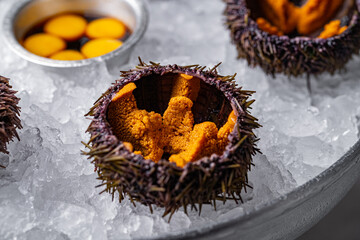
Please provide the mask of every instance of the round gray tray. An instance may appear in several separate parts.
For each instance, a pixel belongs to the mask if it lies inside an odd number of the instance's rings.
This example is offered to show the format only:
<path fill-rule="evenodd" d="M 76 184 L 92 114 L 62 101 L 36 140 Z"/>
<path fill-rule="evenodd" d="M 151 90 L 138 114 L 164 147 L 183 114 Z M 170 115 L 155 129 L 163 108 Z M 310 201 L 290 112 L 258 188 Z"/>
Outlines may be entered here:
<path fill-rule="evenodd" d="M 185 235 L 173 237 L 167 237 L 162 239 L 240 239 L 244 240 L 249 239 L 287 239 L 295 239 L 301 235 L 313 226 L 331 210 L 345 195 L 351 188 L 360 176 L 360 141 L 358 141 L 345 155 L 325 171 L 315 178 L 284 196 L 281 197 L 242 217 L 219 224 L 209 229 L 189 232 Z"/>

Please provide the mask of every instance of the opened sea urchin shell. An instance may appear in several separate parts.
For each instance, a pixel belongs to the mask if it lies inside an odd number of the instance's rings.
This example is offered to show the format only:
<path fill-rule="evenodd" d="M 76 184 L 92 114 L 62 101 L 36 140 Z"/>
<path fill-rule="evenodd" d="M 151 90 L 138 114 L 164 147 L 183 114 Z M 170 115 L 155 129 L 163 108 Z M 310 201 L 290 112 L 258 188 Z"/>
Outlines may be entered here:
<path fill-rule="evenodd" d="M 235 86 L 234 76 L 220 76 L 215 68 L 208 70 L 197 65 L 184 67 L 176 65 L 162 66 L 156 63 L 146 64 L 140 60 L 140 65 L 134 69 L 127 72 L 122 72 L 122 78 L 114 83 L 95 104 L 87 115 L 92 116 L 92 121 L 87 131 L 92 135 L 87 147 L 91 150 L 85 153 L 94 163 L 105 190 L 113 195 L 118 190 L 121 202 L 126 194 L 133 200 L 138 201 L 148 206 L 152 210 L 151 205 L 156 205 L 165 208 L 164 216 L 170 213 L 172 215 L 178 208 L 183 207 L 186 213 L 188 205 L 196 209 L 195 204 L 199 204 L 200 212 L 202 204 L 213 203 L 219 199 L 224 201 L 228 199 L 241 200 L 240 192 L 248 186 L 247 173 L 250 169 L 252 164 L 252 156 L 259 151 L 256 147 L 257 139 L 252 130 L 260 126 L 256 119 L 248 113 L 249 106 L 254 102 L 247 100 L 253 92 L 243 90 Z M 113 99 L 117 97 L 117 93 L 130 83 L 134 83 L 136 87 L 133 93 L 138 108 L 163 115 L 168 105 L 174 85 L 174 78 L 181 74 L 198 79 L 201 85 L 192 108 L 195 124 L 210 121 L 215 123 L 217 127 L 223 126 L 227 121 L 229 114 L 233 111 L 236 116 L 235 126 L 228 137 L 228 143 L 224 151 L 220 154 L 212 154 L 196 161 L 187 163 L 183 168 L 168 160 L 169 156 L 163 155 L 161 159 L 157 162 L 145 158 L 141 155 L 131 151 L 125 142 L 120 141 L 122 137 L 114 134 L 115 127 L 109 123 L 109 108 Z"/>
<path fill-rule="evenodd" d="M 360 4 L 359 0 L 352 1 L 344 0 L 339 12 L 333 17 L 341 20 L 347 27 L 347 30 L 338 35 L 323 39 L 312 36 L 301 36 L 297 33 L 280 36 L 269 33 L 260 29 L 255 19 L 263 16 L 259 9 L 263 0 L 224 0 L 227 6 L 225 12 L 227 25 L 231 32 L 231 37 L 233 42 L 236 46 L 238 53 L 238 57 L 246 59 L 250 67 L 259 66 L 268 74 L 282 73 L 295 76 L 303 74 L 319 74 L 323 72 L 328 72 L 333 73 L 337 70 L 343 68 L 353 54 L 359 53 L 360 45 L 360 18 L 359 16 Z M 296 1 L 297 3 L 302 1 Z"/>
<path fill-rule="evenodd" d="M 19 117 L 20 109 L 17 105 L 20 99 L 15 96 L 16 91 L 11 90 L 12 87 L 9 83 L 9 79 L 4 77 L 0 76 L 0 152 L 8 153 L 7 148 L 7 143 L 11 141 L 15 137 L 19 139 L 16 129 L 22 129 L 21 123 Z"/>

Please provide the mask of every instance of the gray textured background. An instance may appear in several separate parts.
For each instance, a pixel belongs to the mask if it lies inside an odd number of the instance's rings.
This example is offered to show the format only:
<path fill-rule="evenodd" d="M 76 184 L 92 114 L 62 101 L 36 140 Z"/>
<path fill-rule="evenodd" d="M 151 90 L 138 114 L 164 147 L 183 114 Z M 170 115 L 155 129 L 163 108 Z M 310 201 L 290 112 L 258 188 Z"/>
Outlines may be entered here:
<path fill-rule="evenodd" d="M 324 239 L 329 240 L 360 240 L 360 179 L 357 183 L 342 201 L 323 219 L 316 225 L 301 237 L 297 240 L 320 240 Z"/>

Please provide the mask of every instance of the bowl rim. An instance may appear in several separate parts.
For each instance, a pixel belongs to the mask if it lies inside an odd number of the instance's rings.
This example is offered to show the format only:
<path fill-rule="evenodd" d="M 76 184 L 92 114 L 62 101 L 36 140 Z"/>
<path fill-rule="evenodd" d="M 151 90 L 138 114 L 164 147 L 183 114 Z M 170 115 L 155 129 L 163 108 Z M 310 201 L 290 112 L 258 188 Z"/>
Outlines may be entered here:
<path fill-rule="evenodd" d="M 18 13 L 34 0 L 18 0 L 17 2 L 12 4 L 11 7 L 5 16 L 2 23 L 3 33 L 4 31 L 3 37 L 10 48 L 20 57 L 28 61 L 45 67 L 62 68 L 82 67 L 96 63 L 103 62 L 122 55 L 126 55 L 127 51 L 131 50 L 135 45 L 143 36 L 148 26 L 149 18 L 149 10 L 148 6 L 144 0 L 121 0 L 128 4 L 134 11 L 135 18 L 137 23 L 132 33 L 129 37 L 123 44 L 121 47 L 111 52 L 101 56 L 82 60 L 70 61 L 63 61 L 50 59 L 36 55 L 26 50 L 17 40 L 13 31 L 14 21 Z"/>
<path fill-rule="evenodd" d="M 342 173 L 347 173 L 351 168 L 360 163 L 360 140 L 360 138 L 344 155 L 329 167 L 319 174 L 310 180 L 287 193 L 276 198 L 268 202 L 261 204 L 250 210 L 244 215 L 237 218 L 233 218 L 226 221 L 217 223 L 208 227 L 205 227 L 201 229 L 193 229 L 177 236 L 173 235 L 162 236 L 154 239 L 158 240 L 163 239 L 195 239 L 206 235 L 219 233 L 223 230 L 238 226 L 247 222 L 261 218 L 264 216 L 273 216 L 277 214 L 274 210 L 282 208 L 282 212 L 290 211 L 293 207 L 290 203 L 301 203 L 306 201 L 307 197 L 322 190 L 325 183 L 329 183 L 328 185 L 335 183 L 340 177 L 332 179 L 331 176 Z"/>

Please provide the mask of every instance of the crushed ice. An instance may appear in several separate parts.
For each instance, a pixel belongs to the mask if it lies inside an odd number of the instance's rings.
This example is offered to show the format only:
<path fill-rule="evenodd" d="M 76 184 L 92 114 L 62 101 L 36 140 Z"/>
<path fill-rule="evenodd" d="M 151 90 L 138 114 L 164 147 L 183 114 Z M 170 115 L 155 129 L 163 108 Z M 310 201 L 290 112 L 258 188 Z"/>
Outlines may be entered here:
<path fill-rule="evenodd" d="M 304 78 L 288 79 L 282 76 L 272 79 L 258 69 L 249 69 L 243 61 L 236 60 L 235 46 L 230 45 L 229 33 L 223 25 L 222 11 L 225 4 L 215 0 L 178 1 L 153 0 L 149 2 L 151 9 L 151 21 L 147 32 L 134 51 L 128 64 L 118 69 L 125 70 L 135 65 L 139 55 L 146 61 L 150 60 L 163 63 L 196 64 L 212 66 L 221 61 L 220 74 L 238 73 L 237 80 L 245 89 L 256 90 L 253 115 L 259 118 L 263 127 L 256 132 L 261 139 L 259 145 L 264 155 L 257 155 L 254 160 L 256 165 L 248 176 L 254 189 L 244 195 L 245 203 L 240 205 L 230 202 L 224 205 L 218 203 L 218 210 L 214 211 L 211 206 L 205 206 L 200 217 L 197 212 L 190 212 L 188 216 L 182 211 L 177 212 L 170 223 L 161 217 L 162 208 L 154 208 L 155 214 L 150 214 L 148 208 L 138 204 L 135 208 L 128 200 L 121 203 L 111 201 L 111 196 L 107 194 L 98 195 L 101 190 L 93 187 L 99 184 L 92 166 L 85 157 L 80 155 L 80 150 L 84 148 L 80 142 L 89 138 L 84 132 L 90 121 L 83 117 L 93 103 L 110 85 L 118 76 L 110 74 L 106 66 L 101 64 L 70 72 L 53 69 L 46 69 L 30 64 L 13 54 L 0 38 L 0 74 L 11 78 L 14 89 L 18 90 L 22 109 L 21 117 L 24 129 L 20 131 L 21 140 L 9 144 L 10 156 L 0 155 L 0 163 L 8 168 L 0 170 L 0 238 L 37 239 L 119 239 L 148 238 L 183 233 L 192 229 L 199 229 L 245 214 L 263 203 L 280 196 L 315 177 L 342 156 L 358 139 L 360 111 L 359 57 L 348 64 L 348 72 L 330 76 L 326 74 L 313 81 L 313 103 L 311 105 Z M 14 1 L 2 0 L 0 4 L 1 19 Z"/>

